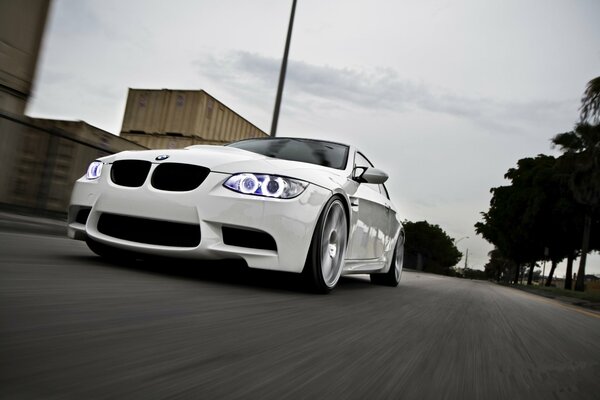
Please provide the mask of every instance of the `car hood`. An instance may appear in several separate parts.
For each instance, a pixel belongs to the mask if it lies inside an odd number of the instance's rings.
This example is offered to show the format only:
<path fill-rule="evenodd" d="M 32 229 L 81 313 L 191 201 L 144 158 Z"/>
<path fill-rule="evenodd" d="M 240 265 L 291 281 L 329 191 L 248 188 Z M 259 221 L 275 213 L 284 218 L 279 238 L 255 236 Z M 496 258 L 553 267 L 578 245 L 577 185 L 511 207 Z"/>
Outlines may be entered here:
<path fill-rule="evenodd" d="M 109 163 L 121 160 L 143 160 L 158 164 L 166 162 L 192 164 L 209 168 L 213 172 L 217 172 L 230 174 L 239 173 L 252 173 L 275 174 L 307 181 L 331 189 L 342 186 L 347 180 L 347 175 L 345 171 L 307 163 L 277 159 L 233 147 L 206 145 L 195 145 L 185 149 L 161 150 L 127 151 L 103 158 L 102 162 Z M 169 156 L 166 159 L 159 161 L 160 156 Z"/>

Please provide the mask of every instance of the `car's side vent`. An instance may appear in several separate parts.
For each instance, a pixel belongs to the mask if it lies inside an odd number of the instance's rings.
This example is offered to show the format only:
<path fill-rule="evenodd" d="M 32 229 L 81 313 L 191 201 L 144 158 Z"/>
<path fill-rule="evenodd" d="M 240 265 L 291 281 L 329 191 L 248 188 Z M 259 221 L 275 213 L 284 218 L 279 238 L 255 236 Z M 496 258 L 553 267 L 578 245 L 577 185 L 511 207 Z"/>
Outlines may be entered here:
<path fill-rule="evenodd" d="M 210 169 L 203 167 L 194 165 L 177 163 L 162 163 L 156 167 L 152 175 L 151 183 L 153 187 L 160 190 L 181 192 L 193 190 L 200 186 L 210 172 Z"/>
<path fill-rule="evenodd" d="M 151 166 L 150 161 L 136 160 L 121 160 L 113 162 L 111 169 L 111 180 L 117 185 L 129 187 L 139 187 L 143 185 L 146 179 Z"/>
<path fill-rule="evenodd" d="M 223 240 L 226 245 L 267 250 L 277 250 L 276 242 L 272 236 L 265 232 L 224 226 L 222 228 Z"/>
<path fill-rule="evenodd" d="M 87 220 L 91 211 L 91 208 L 87 207 L 85 207 L 80 209 L 77 213 L 75 218 L 75 222 L 85 225 L 87 222 Z"/>

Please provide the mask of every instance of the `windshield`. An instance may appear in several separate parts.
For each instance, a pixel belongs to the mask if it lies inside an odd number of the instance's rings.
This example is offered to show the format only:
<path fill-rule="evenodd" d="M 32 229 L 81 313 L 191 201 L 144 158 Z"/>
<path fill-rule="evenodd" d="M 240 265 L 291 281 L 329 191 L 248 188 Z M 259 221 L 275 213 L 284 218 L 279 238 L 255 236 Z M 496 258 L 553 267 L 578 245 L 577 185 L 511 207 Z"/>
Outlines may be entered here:
<path fill-rule="evenodd" d="M 251 139 L 233 143 L 226 146 L 234 147 L 275 158 L 287 160 L 304 162 L 343 170 L 346 166 L 348 154 L 348 146 L 330 142 L 292 138 L 269 138 L 265 139 Z"/>

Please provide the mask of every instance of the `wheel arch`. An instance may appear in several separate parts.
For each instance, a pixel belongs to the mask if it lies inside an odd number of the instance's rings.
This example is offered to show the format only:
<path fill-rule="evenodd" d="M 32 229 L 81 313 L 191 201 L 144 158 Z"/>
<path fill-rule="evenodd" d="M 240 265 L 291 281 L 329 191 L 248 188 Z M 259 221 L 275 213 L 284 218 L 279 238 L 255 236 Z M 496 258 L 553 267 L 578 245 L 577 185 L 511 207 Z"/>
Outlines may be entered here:
<path fill-rule="evenodd" d="M 341 201 L 344 208 L 346 214 L 347 230 L 348 237 L 347 246 L 349 245 L 350 241 L 351 224 L 351 220 L 350 201 L 348 197 L 344 192 L 340 191 L 334 191 L 332 196 L 324 203 L 327 204 L 332 198 L 339 198 Z"/>

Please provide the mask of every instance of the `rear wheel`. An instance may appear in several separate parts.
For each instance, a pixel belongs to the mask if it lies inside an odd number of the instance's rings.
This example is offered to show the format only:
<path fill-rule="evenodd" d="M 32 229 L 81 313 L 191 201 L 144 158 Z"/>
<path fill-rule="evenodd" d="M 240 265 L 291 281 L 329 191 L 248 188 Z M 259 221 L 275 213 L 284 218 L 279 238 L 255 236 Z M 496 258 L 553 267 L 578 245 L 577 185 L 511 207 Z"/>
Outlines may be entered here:
<path fill-rule="evenodd" d="M 402 233 L 398 238 L 395 247 L 391 265 L 387 273 L 378 273 L 370 274 L 370 279 L 373 284 L 395 287 L 399 284 L 401 277 L 403 263 L 404 249 L 404 241 Z"/>
<path fill-rule="evenodd" d="M 335 197 L 330 199 L 320 217 L 314 232 L 311 243 L 304 270 L 304 274 L 311 289 L 319 293 L 327 293 L 333 289 L 337 283 L 340 277 L 344 263 L 348 236 L 347 218 L 346 211 L 342 202 L 339 198 Z"/>

